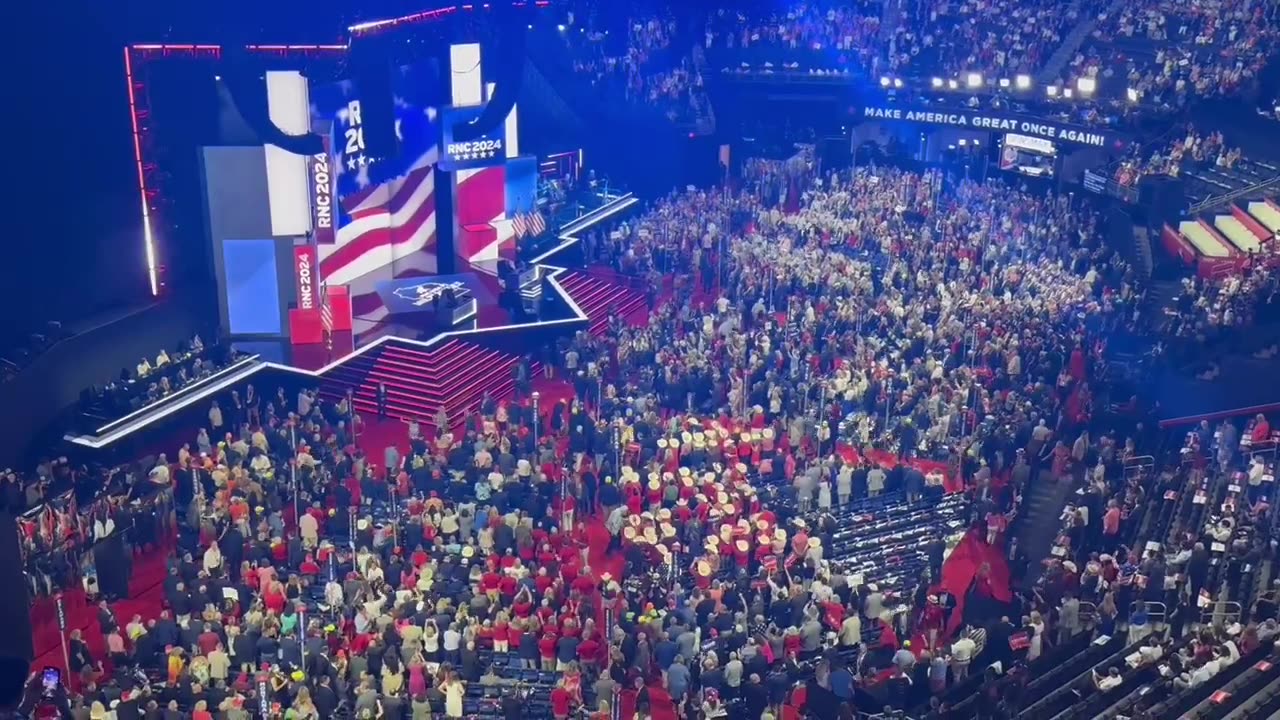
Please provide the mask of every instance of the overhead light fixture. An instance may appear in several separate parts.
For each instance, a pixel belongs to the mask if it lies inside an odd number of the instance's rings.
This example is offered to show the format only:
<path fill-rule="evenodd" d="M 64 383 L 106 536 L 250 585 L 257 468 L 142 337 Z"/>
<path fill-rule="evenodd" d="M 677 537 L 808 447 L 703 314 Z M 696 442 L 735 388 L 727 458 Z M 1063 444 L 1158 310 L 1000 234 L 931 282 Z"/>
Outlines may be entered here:
<path fill-rule="evenodd" d="M 1050 85 L 1046 87 L 1046 93 L 1048 97 L 1057 97 L 1059 92 L 1058 86 L 1054 85 Z"/>
<path fill-rule="evenodd" d="M 889 87 L 891 81 L 888 76 L 881 76 L 880 81 L 880 85 L 885 88 Z"/>
<path fill-rule="evenodd" d="M 1031 77 L 1026 74 L 1020 74 L 1016 76 L 1015 83 L 1016 88 L 1020 90 L 1028 90 L 1031 86 Z"/>
<path fill-rule="evenodd" d="M 983 78 L 981 74 L 976 72 L 967 74 L 966 80 L 967 86 L 972 89 L 981 87 L 983 83 Z"/>
<path fill-rule="evenodd" d="M 1096 91 L 1097 83 L 1095 78 L 1091 77 L 1082 77 L 1077 80 L 1076 85 L 1077 88 L 1080 93 L 1087 96 L 1092 94 Z"/>
<path fill-rule="evenodd" d="M 931 86 L 934 88 L 941 88 L 944 83 L 942 78 L 938 77 L 933 77 L 931 80 Z"/>

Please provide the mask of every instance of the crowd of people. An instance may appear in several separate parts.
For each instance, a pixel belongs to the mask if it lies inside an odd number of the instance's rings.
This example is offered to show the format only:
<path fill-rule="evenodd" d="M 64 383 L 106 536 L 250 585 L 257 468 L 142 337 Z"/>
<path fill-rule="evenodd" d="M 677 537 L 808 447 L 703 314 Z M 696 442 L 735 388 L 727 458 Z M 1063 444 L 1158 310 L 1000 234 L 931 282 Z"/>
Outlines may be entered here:
<path fill-rule="evenodd" d="M 899 24 L 887 39 L 888 72 L 897 75 L 939 76 L 954 79 L 971 72 L 981 73 L 987 78 L 1012 78 L 1020 74 L 1035 75 L 1063 41 L 1067 33 L 1084 18 L 1095 3 L 1069 6 L 1048 2 L 995 2 L 988 0 L 971 0 L 960 4 L 922 1 L 903 3 Z"/>
<path fill-rule="evenodd" d="M 238 355 L 229 348 L 221 345 L 206 347 L 197 334 L 189 340 L 183 341 L 173 354 L 162 348 L 154 358 L 141 357 L 134 368 L 123 368 L 118 376 L 101 386 L 87 389 L 81 399 L 81 410 L 87 416 L 99 421 L 113 420 L 158 401 L 167 396 L 203 379 L 224 368 L 236 360 Z"/>
<path fill-rule="evenodd" d="M 1232 0 L 1228 2 L 1193 2 L 1174 5 L 1149 0 L 1121 3 L 1100 14 L 1089 43 L 1076 54 L 1071 64 L 1071 78 L 1090 77 L 1101 79 L 1123 74 L 1127 83 L 1145 103 L 1181 108 L 1191 98 L 1213 98 L 1234 95 L 1255 79 L 1265 63 L 1277 32 L 1274 6 L 1252 0 Z"/>
<path fill-rule="evenodd" d="M 752 161 L 734 188 L 677 193 L 588 243 L 588 255 L 653 282 L 655 307 L 646 323 L 566 339 L 553 370 L 568 390 L 536 407 L 523 384 L 512 403 L 487 397 L 463 418 L 439 418 L 432 436 L 411 418 L 404 441 L 376 450 L 355 443 L 364 419 L 307 391 L 279 390 L 254 414 L 239 393 L 209 407 L 210 426 L 148 471 L 120 478 L 125 488 L 163 487 L 180 527 L 159 616 L 123 618 L 105 603 L 99 620 L 107 654 L 72 636 L 72 668 L 78 679 L 69 712 L 91 717 L 246 717 L 251 707 L 293 718 L 328 717 L 342 706 L 359 718 L 609 716 L 624 703 L 642 718 L 670 702 L 681 717 L 779 717 L 828 702 L 831 713 L 925 707 L 949 718 L 948 690 L 976 673 L 1007 689 L 997 670 L 1027 664 L 1092 626 L 1062 607 L 1090 601 L 1102 630 L 1142 626 L 1089 577 L 1160 576 L 1159 555 L 1124 555 L 1122 536 L 1138 529 L 1154 480 L 1126 471 L 1150 436 L 1095 433 L 1106 335 L 1139 319 L 1138 292 L 1127 264 L 1100 240 L 1098 216 L 1072 199 L 1005 184 L 878 167 L 823 173 L 804 152 L 788 161 Z M 1012 593 L 988 564 L 959 589 L 941 582 L 946 549 L 964 541 L 1026 565 L 1009 532 L 1022 513 L 1021 500 L 1037 483 L 1079 483 L 1085 495 L 1035 590 Z M 1266 526 L 1253 496 L 1243 559 L 1263 551 Z M 1224 643 L 1217 637 L 1185 665 L 1190 684 Z M 984 713 L 1016 701 L 1015 694 L 983 693 Z"/>
<path fill-rule="evenodd" d="M 1118 165 L 1113 178 L 1122 185 L 1134 187 L 1143 176 L 1161 174 L 1176 177 L 1186 168 L 1202 167 L 1208 165 L 1229 170 L 1239 162 L 1242 152 L 1239 147 L 1228 147 L 1221 132 L 1202 133 L 1193 126 L 1187 126 L 1185 134 L 1177 133 L 1169 143 L 1153 150 L 1148 158 L 1134 157 L 1122 160 Z"/>
<path fill-rule="evenodd" d="M 812 3 L 795 5 L 780 11 L 773 7 L 754 13 L 749 7 L 721 8 L 708 15 L 705 32 L 705 47 L 712 62 L 723 69 L 747 67 L 757 70 L 768 68 L 806 71 L 823 70 L 859 70 L 873 73 L 882 64 L 877 51 L 883 9 L 880 2 L 855 2 L 851 3 Z"/>
<path fill-rule="evenodd" d="M 615 37 L 583 20 L 563 25 L 560 34 L 563 48 L 568 52 L 574 73 L 587 78 L 595 90 L 607 97 L 616 97 L 634 105 L 658 108 L 671 121 L 684 125 L 694 124 L 708 113 L 709 104 L 700 68 L 693 52 L 693 42 L 682 43 L 676 21 L 671 16 L 639 16 L 628 21 L 625 41 Z"/>

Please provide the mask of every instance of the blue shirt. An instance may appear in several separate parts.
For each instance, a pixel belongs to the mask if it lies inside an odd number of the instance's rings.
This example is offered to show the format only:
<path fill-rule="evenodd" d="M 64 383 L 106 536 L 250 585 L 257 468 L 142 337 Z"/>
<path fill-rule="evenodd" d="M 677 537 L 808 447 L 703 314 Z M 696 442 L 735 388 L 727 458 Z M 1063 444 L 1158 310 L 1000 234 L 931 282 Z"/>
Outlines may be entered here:
<path fill-rule="evenodd" d="M 853 697 L 852 684 L 852 674 L 846 669 L 838 667 L 832 670 L 830 676 L 830 682 L 833 694 L 842 699 L 849 699 Z"/>

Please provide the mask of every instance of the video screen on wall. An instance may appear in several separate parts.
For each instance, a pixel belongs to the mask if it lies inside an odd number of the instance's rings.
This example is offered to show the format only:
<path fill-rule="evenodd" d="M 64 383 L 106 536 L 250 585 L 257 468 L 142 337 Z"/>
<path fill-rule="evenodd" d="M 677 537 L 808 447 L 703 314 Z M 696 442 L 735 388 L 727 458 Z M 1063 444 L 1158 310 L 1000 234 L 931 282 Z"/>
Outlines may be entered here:
<path fill-rule="evenodd" d="M 367 150 L 364 115 L 358 85 L 350 80 L 310 87 L 312 130 L 327 136 L 334 209 L 333 234 L 317 240 L 321 274 L 327 284 L 349 286 L 352 298 L 355 332 L 369 331 L 385 319 L 387 312 L 376 291 L 377 284 L 390 280 L 436 273 L 437 267 L 434 167 L 439 159 L 441 109 L 446 102 L 439 64 L 433 60 L 392 69 L 391 87 L 395 115 L 396 151 L 387 157 L 375 158 Z"/>
<path fill-rule="evenodd" d="M 1034 177 L 1053 177 L 1058 153 L 1057 145 L 1048 139 L 1012 133 L 1008 133 L 1003 136 L 1000 154 L 1000 169 Z"/>

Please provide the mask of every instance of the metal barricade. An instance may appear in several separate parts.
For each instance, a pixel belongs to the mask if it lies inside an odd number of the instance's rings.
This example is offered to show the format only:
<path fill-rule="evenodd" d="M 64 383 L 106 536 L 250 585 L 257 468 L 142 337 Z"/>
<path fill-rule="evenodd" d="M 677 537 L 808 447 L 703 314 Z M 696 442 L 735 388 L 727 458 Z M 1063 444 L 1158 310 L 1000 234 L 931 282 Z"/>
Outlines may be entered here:
<path fill-rule="evenodd" d="M 1130 609 L 1130 619 L 1140 608 L 1145 610 L 1152 632 L 1159 630 L 1163 631 L 1167 615 L 1167 607 L 1165 603 L 1153 601 L 1143 601 L 1139 600 L 1132 603 Z"/>
<path fill-rule="evenodd" d="M 1097 620 L 1097 608 L 1096 604 L 1090 602 L 1080 601 L 1078 612 L 1079 619 L 1083 626 L 1090 628 L 1096 624 Z"/>
<path fill-rule="evenodd" d="M 1216 601 L 1201 611 L 1200 624 L 1221 628 L 1238 622 L 1242 614 L 1242 606 L 1239 602 L 1231 601 Z"/>
<path fill-rule="evenodd" d="M 1123 462 L 1123 475 L 1126 480 L 1142 473 L 1153 469 L 1155 464 L 1155 460 L 1153 456 L 1149 455 L 1131 457 Z"/>

